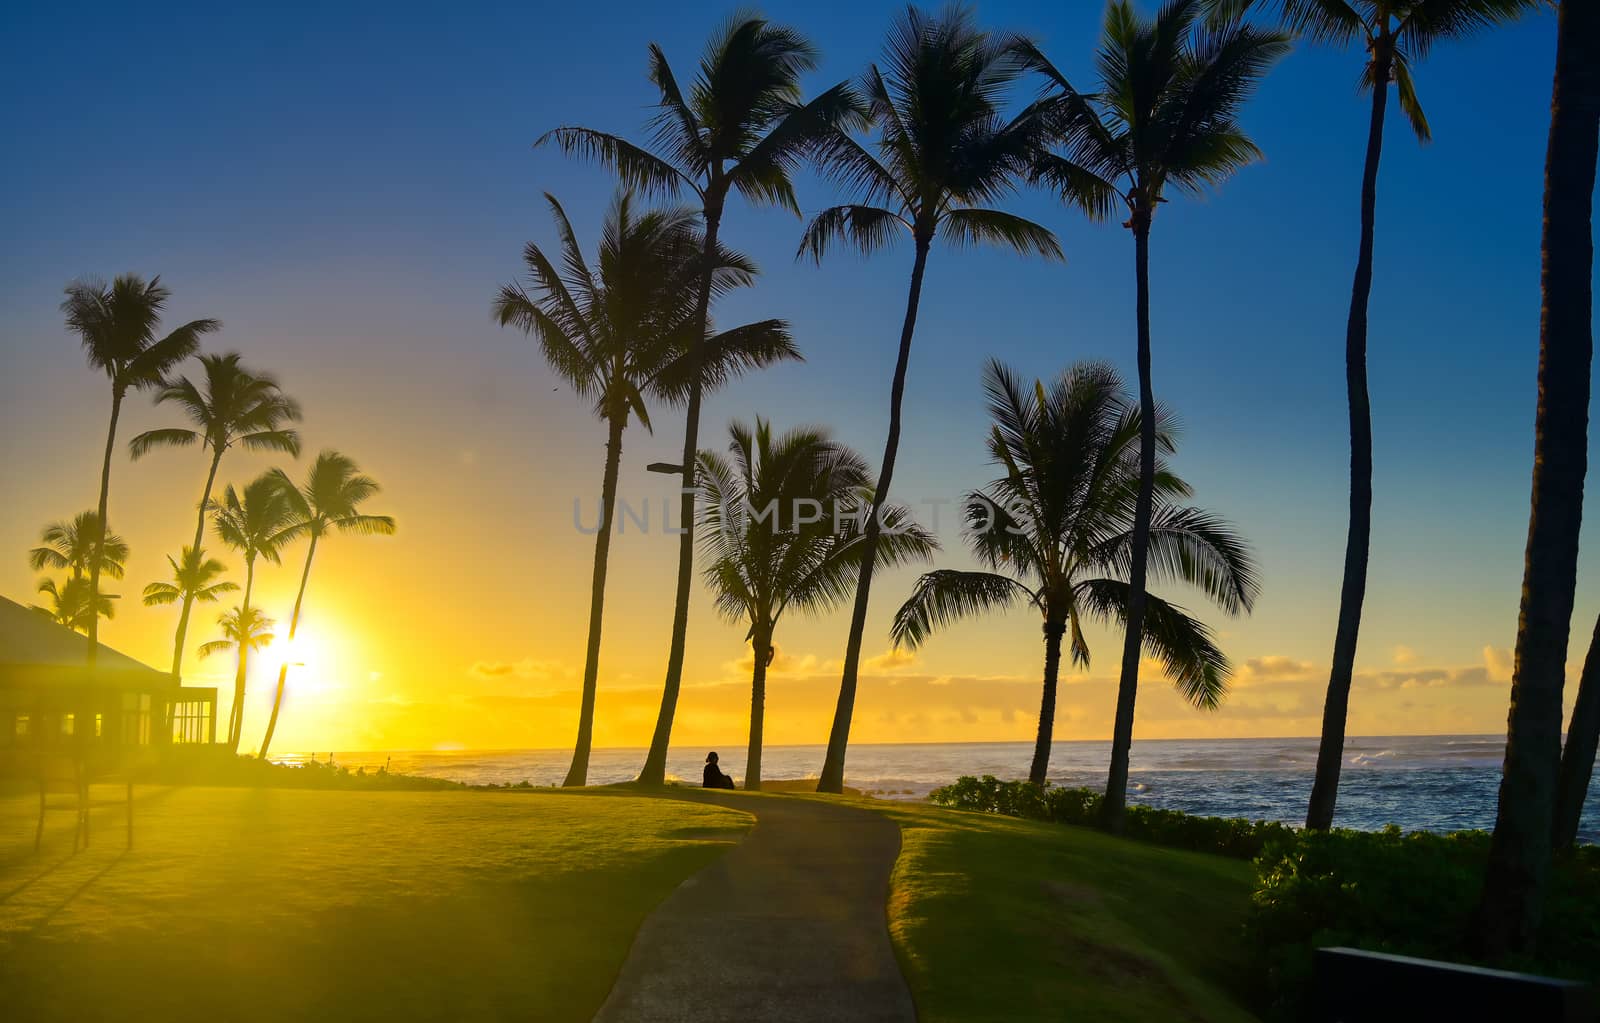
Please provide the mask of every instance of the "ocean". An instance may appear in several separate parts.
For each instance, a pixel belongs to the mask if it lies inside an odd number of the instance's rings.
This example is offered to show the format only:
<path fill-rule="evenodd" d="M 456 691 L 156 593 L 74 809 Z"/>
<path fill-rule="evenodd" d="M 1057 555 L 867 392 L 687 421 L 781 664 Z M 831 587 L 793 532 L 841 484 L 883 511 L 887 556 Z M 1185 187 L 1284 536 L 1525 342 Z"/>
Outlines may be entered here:
<path fill-rule="evenodd" d="M 1374 830 L 1394 822 L 1405 829 L 1443 831 L 1493 827 L 1504 736 L 1351 737 L 1346 744 L 1337 816 L 1339 826 Z M 1133 745 L 1129 797 L 1134 802 L 1199 814 L 1301 823 L 1317 754 L 1316 738 L 1208 740 L 1139 740 Z M 963 775 L 1025 778 L 1032 753 L 1031 742 L 852 745 L 847 762 L 846 783 L 879 798 L 918 799 Z M 394 771 L 477 784 L 529 783 L 539 786 L 558 785 L 570 761 L 570 750 L 458 751 L 334 752 L 336 764 L 370 770 L 387 765 Z M 1062 741 L 1054 744 L 1049 775 L 1052 784 L 1101 788 L 1104 783 L 1110 743 L 1103 741 Z M 768 746 L 763 759 L 764 779 L 815 778 L 823 757 L 823 746 Z M 643 761 L 644 749 L 611 748 L 592 751 L 589 774 L 591 785 L 633 779 Z M 668 776 L 698 783 L 706 750 L 674 748 L 669 758 Z M 1581 833 L 1584 842 L 1600 842 L 1600 788 L 1591 786 Z M 720 747 L 722 769 L 742 781 L 745 747 Z M 329 758 L 329 752 L 275 756 L 284 763 Z"/>

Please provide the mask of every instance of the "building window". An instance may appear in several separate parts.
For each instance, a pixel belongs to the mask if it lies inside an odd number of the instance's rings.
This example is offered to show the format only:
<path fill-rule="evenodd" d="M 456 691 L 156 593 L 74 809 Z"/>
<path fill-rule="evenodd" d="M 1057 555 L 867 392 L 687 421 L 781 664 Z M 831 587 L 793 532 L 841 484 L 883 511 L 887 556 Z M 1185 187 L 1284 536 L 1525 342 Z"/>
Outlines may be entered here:
<path fill-rule="evenodd" d="M 122 741 L 125 745 L 149 745 L 151 738 L 151 699 L 150 694 L 123 693 Z"/>
<path fill-rule="evenodd" d="M 101 713 L 96 713 L 94 717 L 94 738 L 101 738 L 103 734 L 104 715 Z"/>
<path fill-rule="evenodd" d="M 29 714 L 24 713 L 15 715 L 13 734 L 16 739 L 21 740 L 27 739 L 31 733 L 31 718 Z"/>
<path fill-rule="evenodd" d="M 75 733 L 75 714 L 71 712 L 66 712 L 61 715 L 60 720 L 60 735 L 63 737 L 72 737 Z"/>
<path fill-rule="evenodd" d="M 180 743 L 207 743 L 210 737 L 210 720 L 212 704 L 204 700 L 185 700 L 174 704 L 174 728 L 173 741 Z"/>

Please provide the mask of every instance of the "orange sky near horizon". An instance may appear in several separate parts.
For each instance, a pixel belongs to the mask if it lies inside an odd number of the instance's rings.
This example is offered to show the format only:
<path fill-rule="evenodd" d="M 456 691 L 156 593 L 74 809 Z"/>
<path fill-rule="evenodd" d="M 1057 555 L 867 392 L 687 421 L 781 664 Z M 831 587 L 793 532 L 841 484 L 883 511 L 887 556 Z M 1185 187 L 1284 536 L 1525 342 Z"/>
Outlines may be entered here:
<path fill-rule="evenodd" d="M 346 357 L 326 365 L 288 345 L 268 357 L 309 411 L 299 474 L 310 454 L 333 441 L 385 485 L 369 509 L 397 516 L 395 538 L 335 537 L 318 549 L 276 751 L 565 747 L 575 730 L 593 540 L 573 527 L 574 496 L 591 519 L 603 436 L 581 406 L 564 393 L 525 407 L 492 397 L 498 380 L 525 377 L 527 394 L 551 394 L 546 375 L 529 354 L 508 345 L 506 374 L 478 380 L 490 393 L 455 409 L 460 428 L 452 434 L 396 409 L 429 407 L 424 380 L 448 389 L 454 383 L 440 353 L 406 355 L 425 364 L 382 381 L 388 396 L 339 397 L 359 374 L 361 341 L 341 344 Z M 1036 729 L 1041 648 L 1037 622 L 1024 611 L 952 627 L 915 654 L 888 648 L 887 621 L 915 575 L 904 569 L 878 579 L 853 734 L 857 742 L 1029 740 Z M 1497 732 L 1506 713 L 1515 589 L 1500 595 L 1508 626 L 1497 642 L 1448 641 L 1395 619 L 1401 609 L 1383 584 L 1387 567 L 1377 563 L 1349 725 L 1351 735 Z M 1327 668 L 1318 655 L 1333 615 L 1330 593 L 1314 613 L 1274 604 L 1282 570 L 1268 558 L 1261 606 L 1253 619 L 1231 621 L 1204 611 L 1238 667 L 1233 693 L 1215 714 L 1191 709 L 1146 665 L 1136 735 L 1149 738 L 1315 735 Z M 645 745 L 655 719 L 668 634 L 677 539 L 659 532 L 659 514 L 674 481 L 642 472 L 644 462 L 671 456 L 673 426 L 665 415 L 656 438 L 630 430 L 623 475 L 625 497 L 649 507 L 654 531 L 642 536 L 631 521 L 614 541 L 595 737 L 599 747 Z M 131 464 L 120 449 L 113 473 L 112 520 L 135 552 L 105 642 L 159 667 L 169 663 L 174 610 L 139 606 L 135 596 L 190 531 L 204 463 L 198 451 L 161 452 Z M 27 603 L 33 580 L 21 557 L 42 523 L 93 503 L 97 424 L 64 424 L 46 461 L 14 447 L 5 458 L 10 503 L 0 524 L 0 592 Z M 697 586 L 675 742 L 693 746 L 737 746 L 747 734 L 750 656 L 742 628 L 719 620 Z M 781 744 L 824 742 L 836 698 L 845 613 L 783 623 L 769 683 L 767 742 Z M 1065 675 L 1055 724 L 1058 739 L 1104 739 L 1113 713 L 1118 635 L 1092 629 L 1093 669 Z M 65 338 L 40 338 L 38 375 L 82 408 L 96 409 L 105 389 Z M 217 606 L 196 608 L 185 682 L 219 687 L 224 722 L 233 665 L 225 656 L 202 661 L 192 650 L 213 635 Z M 258 570 L 258 601 L 285 623 L 305 549 Z M 244 745 L 251 749 L 264 728 L 279 651 L 268 649 L 252 670 Z M 120 431 L 121 441 L 172 417 L 135 397 Z M 224 460 L 222 480 L 242 483 L 275 461 L 237 451 Z M 966 562 L 946 521 L 941 564 Z M 485 430 L 475 416 L 510 428 Z M 547 439 L 525 447 L 518 436 Z"/>

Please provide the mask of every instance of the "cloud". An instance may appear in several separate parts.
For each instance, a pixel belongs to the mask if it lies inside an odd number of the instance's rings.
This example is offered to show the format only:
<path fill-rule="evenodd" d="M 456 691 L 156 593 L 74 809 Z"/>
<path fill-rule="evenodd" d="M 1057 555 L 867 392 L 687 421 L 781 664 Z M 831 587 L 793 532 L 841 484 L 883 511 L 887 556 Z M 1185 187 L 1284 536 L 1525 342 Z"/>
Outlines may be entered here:
<path fill-rule="evenodd" d="M 881 672 L 891 672 L 915 665 L 918 660 L 917 655 L 903 647 L 891 647 L 880 654 L 864 660 L 863 666 L 870 671 Z"/>
<path fill-rule="evenodd" d="M 1405 667 L 1416 664 L 1419 658 L 1414 649 L 1402 644 L 1394 647 L 1392 653 L 1392 661 L 1397 666 Z"/>
<path fill-rule="evenodd" d="M 799 655 L 788 652 L 780 645 L 774 644 L 775 653 L 768 667 L 768 677 L 811 674 L 823 669 L 834 670 L 830 665 L 824 664 L 813 652 Z M 754 670 L 754 649 L 747 643 L 740 659 L 723 662 L 720 667 L 727 679 L 748 681 Z"/>
<path fill-rule="evenodd" d="M 1359 672 L 1354 675 L 1352 684 L 1358 687 L 1383 690 L 1400 689 L 1431 689 L 1449 687 L 1485 687 L 1497 684 L 1484 667 L 1478 666 L 1413 669 Z"/>
<path fill-rule="evenodd" d="M 1513 659 L 1512 650 L 1505 648 L 1498 648 L 1491 645 L 1485 645 L 1482 650 L 1485 668 L 1490 678 L 1496 681 L 1510 681 L 1513 669 Z"/>
<path fill-rule="evenodd" d="M 572 669 L 554 661 L 544 661 L 529 657 L 513 662 L 490 660 L 477 660 L 468 668 L 468 674 L 473 678 L 485 681 L 518 679 L 547 683 L 572 679 L 576 675 Z"/>
<path fill-rule="evenodd" d="M 1235 673 L 1234 684 L 1241 686 L 1254 685 L 1272 682 L 1303 681 L 1310 680 L 1316 672 L 1316 667 L 1312 662 L 1296 660 L 1283 655 L 1267 655 L 1248 659 L 1239 665 Z"/>

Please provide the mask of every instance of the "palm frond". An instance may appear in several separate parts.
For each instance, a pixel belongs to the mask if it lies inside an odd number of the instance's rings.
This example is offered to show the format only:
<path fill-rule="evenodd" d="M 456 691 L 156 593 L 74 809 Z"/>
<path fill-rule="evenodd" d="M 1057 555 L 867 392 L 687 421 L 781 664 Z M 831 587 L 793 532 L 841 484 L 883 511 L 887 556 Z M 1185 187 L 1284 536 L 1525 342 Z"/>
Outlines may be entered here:
<path fill-rule="evenodd" d="M 1151 655 L 1160 660 L 1170 681 L 1186 700 L 1200 709 L 1215 710 L 1220 706 L 1227 693 L 1231 664 L 1212 639 L 1210 629 L 1178 607 L 1148 593 L 1145 599 L 1143 647 Z M 1085 580 L 1077 586 L 1076 595 L 1080 605 L 1092 617 L 1105 622 L 1125 623 L 1131 589 L 1124 581 L 1102 578 Z"/>
<path fill-rule="evenodd" d="M 1431 130 L 1416 92 L 1407 56 L 1397 52 L 1394 59 L 1393 70 L 1398 102 L 1418 140 L 1423 143 L 1431 142 Z"/>
<path fill-rule="evenodd" d="M 140 459 L 151 450 L 162 447 L 189 447 L 199 442 L 202 438 L 195 431 L 175 428 L 146 431 L 132 438 L 129 443 L 130 457 L 134 460 Z"/>
<path fill-rule="evenodd" d="M 1023 255 L 1037 255 L 1052 261 L 1062 261 L 1064 257 L 1058 241 L 1052 231 L 1022 217 L 996 210 L 972 208 L 959 208 L 948 211 L 942 223 L 946 238 L 958 246 L 965 245 L 990 244 L 1007 247 Z"/>
<path fill-rule="evenodd" d="M 891 637 L 895 644 L 915 649 L 936 629 L 977 614 L 1011 608 L 1018 600 L 1032 600 L 1033 593 L 1013 578 L 993 573 L 960 571 L 944 569 L 926 573 L 920 577 L 911 595 L 896 613 L 891 629 Z"/>
<path fill-rule="evenodd" d="M 361 535 L 394 535 L 397 530 L 396 520 L 391 516 L 384 515 L 354 514 L 335 519 L 332 524 L 341 531 Z"/>
<path fill-rule="evenodd" d="M 786 321 L 773 319 L 742 325 L 707 338 L 697 353 L 684 352 L 660 369 L 651 382 L 652 389 L 671 403 L 686 401 L 694 380 L 696 361 L 701 388 L 707 392 L 719 389 L 729 381 L 751 371 L 783 361 L 803 361 Z"/>
<path fill-rule="evenodd" d="M 551 130 L 537 140 L 535 146 L 554 144 L 566 154 L 594 161 L 612 170 L 625 185 L 651 195 L 673 196 L 686 187 L 699 194 L 697 185 L 668 162 L 618 136 L 578 126 L 565 126 Z"/>
<path fill-rule="evenodd" d="M 887 209 L 857 205 L 840 205 L 821 211 L 807 226 L 797 252 L 797 259 L 809 257 L 819 264 L 830 245 L 836 242 L 847 242 L 863 254 L 870 254 L 891 244 L 902 229 L 909 232 L 911 225 L 899 215 Z"/>

